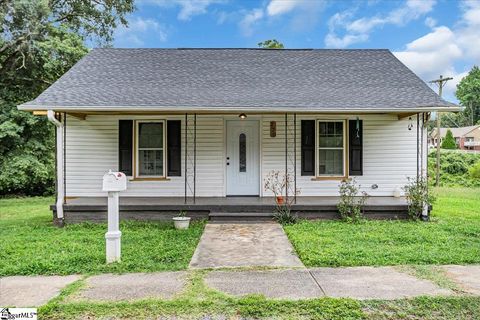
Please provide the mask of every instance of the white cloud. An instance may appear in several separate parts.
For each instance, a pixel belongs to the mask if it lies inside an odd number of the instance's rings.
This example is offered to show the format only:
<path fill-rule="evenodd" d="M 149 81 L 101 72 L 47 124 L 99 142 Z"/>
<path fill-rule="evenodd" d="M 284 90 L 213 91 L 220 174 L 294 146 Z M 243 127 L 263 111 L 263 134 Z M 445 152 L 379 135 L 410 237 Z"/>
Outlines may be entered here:
<path fill-rule="evenodd" d="M 190 20 L 192 16 L 199 15 L 207 13 L 207 9 L 211 4 L 224 2 L 220 0 L 181 0 L 177 2 L 180 5 L 181 9 L 178 15 L 178 18 L 185 21 Z"/>
<path fill-rule="evenodd" d="M 326 0 L 270 0 L 267 5 L 247 11 L 243 10 L 237 11 L 244 17 L 239 21 L 239 26 L 244 36 L 251 36 L 254 30 L 254 26 L 259 24 L 262 20 L 272 22 L 280 16 L 289 13 L 293 14 L 288 24 L 291 29 L 295 31 L 298 31 L 310 28 L 315 25 L 319 17 L 320 12 L 323 8 Z M 219 15 L 218 21 L 221 25 L 226 19 L 226 14 Z"/>
<path fill-rule="evenodd" d="M 214 4 L 224 3 L 226 0 L 140 0 L 138 4 L 144 4 L 157 5 L 161 7 L 180 7 L 180 10 L 177 16 L 179 20 L 187 21 L 191 19 L 193 16 L 205 14 L 208 12 L 208 7 Z"/>
<path fill-rule="evenodd" d="M 291 11 L 297 6 L 303 3 L 299 0 L 271 0 L 267 7 L 267 12 L 269 16 L 271 16 L 280 15 Z"/>
<path fill-rule="evenodd" d="M 368 40 L 368 35 L 363 34 L 359 35 L 347 34 L 342 37 L 338 37 L 334 34 L 328 33 L 325 39 L 325 43 L 327 47 L 336 48 L 345 48 L 355 43 L 363 42 L 367 40 Z"/>
<path fill-rule="evenodd" d="M 245 36 L 250 36 L 253 32 L 253 25 L 261 19 L 262 19 L 264 15 L 264 11 L 260 8 L 256 8 L 246 13 L 245 15 L 239 23 L 239 26 L 242 32 Z"/>
<path fill-rule="evenodd" d="M 438 78 L 439 75 L 453 77 L 454 79 L 448 82 L 445 88 L 445 96 L 453 100 L 453 94 L 458 83 L 468 72 L 468 70 L 458 70 L 455 66 L 458 62 L 462 62 L 468 65 L 471 61 L 476 62 L 480 61 L 480 31 L 480 3 L 476 2 L 466 2 L 462 4 L 463 13 L 461 22 L 456 25 L 452 28 L 445 26 L 433 27 L 431 32 L 407 44 L 404 51 L 393 52 L 397 57 L 424 80 L 427 81 Z"/>
<path fill-rule="evenodd" d="M 402 6 L 389 12 L 387 15 L 379 15 L 371 17 L 364 17 L 351 21 L 355 11 L 351 9 L 334 15 L 329 19 L 329 32 L 325 38 L 325 43 L 327 47 L 338 47 L 343 48 L 355 43 L 364 42 L 369 39 L 369 33 L 375 28 L 390 24 L 399 26 L 403 25 L 424 15 L 432 10 L 436 2 L 435 0 L 407 0 Z M 338 29 L 344 29 L 346 33 L 342 36 L 338 35 Z"/>
<path fill-rule="evenodd" d="M 120 26 L 115 32 L 115 41 L 117 46 L 136 47 L 143 46 L 145 42 L 145 38 L 151 35 L 151 32 L 154 32 L 158 40 L 162 42 L 166 41 L 168 37 L 167 31 L 165 26 L 156 21 L 152 19 L 143 19 L 140 17 L 135 17 L 129 21 L 128 27 Z"/>
<path fill-rule="evenodd" d="M 431 17 L 427 17 L 425 20 L 425 25 L 429 27 L 429 28 L 433 28 L 437 25 L 437 21 L 433 18 Z"/>

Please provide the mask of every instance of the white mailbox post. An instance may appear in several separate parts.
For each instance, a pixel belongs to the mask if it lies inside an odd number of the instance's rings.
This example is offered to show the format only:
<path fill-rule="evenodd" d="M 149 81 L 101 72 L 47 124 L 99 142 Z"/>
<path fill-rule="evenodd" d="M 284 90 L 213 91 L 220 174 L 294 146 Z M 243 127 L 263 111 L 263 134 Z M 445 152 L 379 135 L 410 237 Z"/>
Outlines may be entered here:
<path fill-rule="evenodd" d="M 103 191 L 108 191 L 108 230 L 105 235 L 106 241 L 106 259 L 107 263 L 118 261 L 120 261 L 121 253 L 121 232 L 119 229 L 119 192 L 127 189 L 127 180 L 125 174 L 121 172 L 114 172 L 110 171 L 103 176 Z"/>

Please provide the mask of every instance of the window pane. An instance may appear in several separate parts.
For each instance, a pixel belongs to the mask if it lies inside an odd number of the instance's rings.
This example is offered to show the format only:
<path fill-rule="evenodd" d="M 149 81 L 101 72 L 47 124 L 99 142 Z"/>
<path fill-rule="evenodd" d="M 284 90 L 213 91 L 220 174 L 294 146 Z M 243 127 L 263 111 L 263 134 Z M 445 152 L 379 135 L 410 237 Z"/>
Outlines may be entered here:
<path fill-rule="evenodd" d="M 319 165 L 318 171 L 319 175 L 343 175 L 343 150 L 333 150 L 323 149 L 318 151 L 319 159 L 318 161 Z"/>
<path fill-rule="evenodd" d="M 154 176 L 163 176 L 163 150 L 139 150 L 139 175 Z"/>
<path fill-rule="evenodd" d="M 330 148 L 328 147 L 337 148 L 335 147 L 343 148 L 343 122 L 319 122 L 319 147 L 322 148 Z"/>
<path fill-rule="evenodd" d="M 242 172 L 246 172 L 246 136 L 243 132 L 239 137 L 239 171 Z"/>
<path fill-rule="evenodd" d="M 163 123 L 139 123 L 139 148 L 163 148 Z"/>

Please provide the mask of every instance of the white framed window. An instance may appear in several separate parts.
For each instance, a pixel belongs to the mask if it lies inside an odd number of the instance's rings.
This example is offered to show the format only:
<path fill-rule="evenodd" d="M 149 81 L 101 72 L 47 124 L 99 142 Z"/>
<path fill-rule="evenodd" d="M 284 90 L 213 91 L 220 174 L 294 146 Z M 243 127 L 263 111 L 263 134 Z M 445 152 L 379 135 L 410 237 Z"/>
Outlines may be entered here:
<path fill-rule="evenodd" d="M 316 143 L 316 176 L 321 177 L 342 177 L 346 176 L 346 120 L 317 120 L 317 128 L 316 132 L 317 136 Z"/>
<path fill-rule="evenodd" d="M 136 159 L 135 176 L 143 178 L 161 178 L 166 176 L 165 171 L 166 173 L 166 143 L 165 120 L 137 120 L 135 124 L 135 155 Z"/>

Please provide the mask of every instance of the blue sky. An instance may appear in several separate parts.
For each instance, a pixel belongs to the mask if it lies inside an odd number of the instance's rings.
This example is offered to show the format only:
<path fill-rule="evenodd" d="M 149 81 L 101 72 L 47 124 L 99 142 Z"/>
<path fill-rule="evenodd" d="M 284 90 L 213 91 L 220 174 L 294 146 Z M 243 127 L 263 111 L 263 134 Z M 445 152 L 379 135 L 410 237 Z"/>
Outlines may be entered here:
<path fill-rule="evenodd" d="M 409 0 L 391 1 L 370 0 L 362 1 L 288 0 L 136 0 L 137 10 L 128 17 L 129 28 L 119 27 L 115 32 L 114 47 L 160 47 L 165 48 L 188 47 L 257 47 L 258 42 L 268 39 L 278 39 L 288 48 L 388 48 L 403 62 L 426 81 L 436 78 L 441 74 L 455 78 L 447 84 L 445 98 L 455 102 L 454 93 L 456 83 L 475 65 L 480 65 L 480 1 L 428 0 Z"/>

